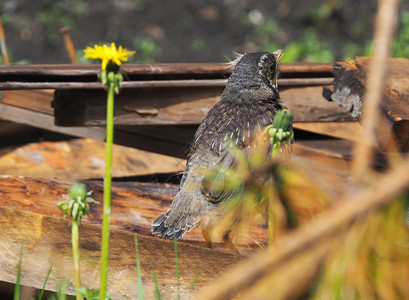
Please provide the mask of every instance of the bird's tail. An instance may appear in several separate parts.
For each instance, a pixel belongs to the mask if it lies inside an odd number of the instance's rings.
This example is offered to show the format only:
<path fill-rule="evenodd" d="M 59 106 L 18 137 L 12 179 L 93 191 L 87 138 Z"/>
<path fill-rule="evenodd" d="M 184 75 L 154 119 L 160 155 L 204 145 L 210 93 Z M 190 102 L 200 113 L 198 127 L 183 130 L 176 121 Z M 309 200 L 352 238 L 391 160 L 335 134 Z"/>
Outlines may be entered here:
<path fill-rule="evenodd" d="M 152 222 L 152 233 L 157 236 L 162 237 L 166 239 L 173 240 L 175 237 L 177 241 L 178 240 L 183 237 L 187 230 L 187 228 L 174 228 L 177 226 L 171 224 L 167 224 L 167 222 L 168 216 L 170 211 L 166 212 L 166 213 L 159 216 Z"/>

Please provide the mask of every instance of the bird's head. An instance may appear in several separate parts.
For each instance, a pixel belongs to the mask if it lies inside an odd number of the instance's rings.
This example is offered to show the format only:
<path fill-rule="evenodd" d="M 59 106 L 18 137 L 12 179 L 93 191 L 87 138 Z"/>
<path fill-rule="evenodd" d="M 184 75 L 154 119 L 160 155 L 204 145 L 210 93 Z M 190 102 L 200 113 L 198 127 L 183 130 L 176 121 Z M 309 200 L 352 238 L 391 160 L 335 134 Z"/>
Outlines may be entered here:
<path fill-rule="evenodd" d="M 240 56 L 232 63 L 236 66 L 235 67 L 230 77 L 226 88 L 226 92 L 238 94 L 242 97 L 246 98 L 269 99 L 273 98 L 278 99 L 279 98 L 277 82 L 278 80 L 278 64 L 284 53 L 284 50 L 278 50 L 274 52 L 263 52 L 251 53 Z"/>

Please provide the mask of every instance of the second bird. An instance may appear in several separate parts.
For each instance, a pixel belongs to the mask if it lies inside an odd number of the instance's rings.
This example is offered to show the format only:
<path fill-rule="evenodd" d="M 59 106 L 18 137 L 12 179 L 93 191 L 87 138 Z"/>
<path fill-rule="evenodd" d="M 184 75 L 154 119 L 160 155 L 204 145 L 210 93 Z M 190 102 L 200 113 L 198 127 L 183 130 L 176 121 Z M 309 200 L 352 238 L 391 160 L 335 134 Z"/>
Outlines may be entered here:
<path fill-rule="evenodd" d="M 235 163 L 232 155 L 226 148 L 226 138 L 233 142 L 237 147 L 246 148 L 255 134 L 263 130 L 266 126 L 271 124 L 277 111 L 285 108 L 280 99 L 277 83 L 278 79 L 278 63 L 284 53 L 281 49 L 272 53 L 264 52 L 246 54 L 238 58 L 235 63 L 235 67 L 222 94 L 221 99 L 208 113 L 196 132 L 191 147 L 186 166 L 180 185 L 179 190 L 173 201 L 169 210 L 164 214 L 157 217 L 152 223 L 152 230 L 153 234 L 169 239 L 180 239 L 187 231 L 202 225 L 205 239 L 209 242 L 206 231 L 209 220 L 219 203 L 224 200 L 226 196 L 222 194 L 215 195 L 204 189 L 202 184 L 203 176 L 203 169 L 216 166 L 229 168 Z"/>

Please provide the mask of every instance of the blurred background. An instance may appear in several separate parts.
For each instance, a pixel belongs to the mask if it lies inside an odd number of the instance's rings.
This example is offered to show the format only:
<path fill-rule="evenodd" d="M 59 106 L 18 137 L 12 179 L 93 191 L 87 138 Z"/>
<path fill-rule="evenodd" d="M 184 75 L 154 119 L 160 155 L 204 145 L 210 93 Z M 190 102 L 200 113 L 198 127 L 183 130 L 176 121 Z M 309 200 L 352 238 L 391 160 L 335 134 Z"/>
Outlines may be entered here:
<path fill-rule="evenodd" d="M 164 1 L 144 0 L 61 0 L 57 1 L 41 0 L 1 0 L 0 5 L 9 51 L 13 63 L 70 63 L 59 28 L 66 26 L 70 28 L 79 62 L 87 62 L 83 59 L 82 49 L 95 43 L 114 42 L 138 53 L 130 62 L 223 62 L 233 58 L 233 52 L 271 51 L 281 48 L 285 49 L 284 62 L 300 61 L 329 62 L 336 60 L 344 60 L 348 57 L 372 55 L 373 26 L 377 0 L 284 0 L 280 1 L 262 0 L 168 0 Z M 409 1 L 401 1 L 400 13 L 397 30 L 392 52 L 393 56 L 409 56 Z"/>

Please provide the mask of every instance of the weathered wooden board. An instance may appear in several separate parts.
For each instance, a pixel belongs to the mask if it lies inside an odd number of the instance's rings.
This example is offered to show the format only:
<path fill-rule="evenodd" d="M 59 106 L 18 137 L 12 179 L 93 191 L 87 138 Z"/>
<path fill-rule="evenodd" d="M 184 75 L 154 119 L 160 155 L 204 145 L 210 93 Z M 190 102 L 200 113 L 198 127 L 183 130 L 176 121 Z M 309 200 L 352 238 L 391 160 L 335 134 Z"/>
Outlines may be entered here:
<path fill-rule="evenodd" d="M 151 223 L 153 219 L 167 210 L 176 194 L 178 186 L 174 184 L 115 182 L 112 189 L 111 223 L 113 228 L 125 231 L 141 233 L 141 234 L 151 236 Z M 14 176 L 4 176 L 0 176 L 0 206 L 9 206 L 17 209 L 59 218 L 63 215 L 57 204 L 65 199 L 61 196 L 66 194 L 74 181 Z M 93 198 L 100 202 L 90 206 L 90 215 L 83 219 L 83 224 L 102 224 L 103 181 L 81 181 L 87 184 L 88 190 L 93 190 Z M 262 243 L 266 241 L 266 228 L 254 228 L 245 236 L 236 237 L 236 244 L 241 253 L 248 253 L 255 245 L 256 241 Z M 183 241 L 195 244 L 202 247 L 207 248 L 200 229 L 195 229 L 184 236 Z M 230 252 L 223 244 L 221 240 L 215 240 L 214 248 L 224 252 Z"/>
<path fill-rule="evenodd" d="M 207 112 L 218 99 L 219 95 L 203 88 L 187 89 L 182 93 L 179 89 L 175 89 L 175 94 L 163 92 L 167 89 L 157 89 L 155 93 L 150 89 L 141 89 L 147 92 L 141 99 L 133 100 L 132 96 L 126 97 L 131 92 L 124 90 L 122 94 L 127 100 L 121 104 L 121 95 L 118 99 L 116 110 L 118 115 L 122 110 L 123 116 L 117 116 L 117 122 L 142 124 L 146 125 L 116 125 L 114 137 L 115 143 L 148 151 L 184 158 L 187 154 L 187 150 L 198 125 L 205 116 Z M 90 137 L 97 140 L 105 140 L 105 128 L 98 126 L 89 126 L 83 127 L 71 126 L 67 127 L 54 125 L 53 111 L 51 107 L 51 99 L 49 91 L 2 91 L 3 100 L 0 104 L 0 118 L 70 135 L 82 137 Z M 329 103 L 322 98 L 321 87 L 312 87 L 283 88 L 281 93 L 283 100 L 295 114 L 295 129 L 300 122 L 323 121 L 320 129 L 317 124 L 312 127 L 299 127 L 303 129 L 331 136 L 344 137 L 347 133 L 339 132 L 339 126 L 347 126 L 338 121 L 351 120 L 350 114 L 334 103 Z M 69 109 L 60 109 L 60 114 L 65 122 L 76 123 L 84 119 L 81 113 L 85 111 L 89 115 L 98 117 L 94 122 L 101 124 L 105 123 L 103 117 L 105 113 L 104 101 L 97 101 L 97 111 L 91 111 L 75 107 L 72 113 L 68 114 Z M 338 125 L 328 124 L 329 128 L 324 124 L 331 120 L 338 122 Z M 192 125 L 181 125 L 181 123 L 192 123 Z M 159 125 L 165 123 L 174 125 Z M 76 99 L 69 99 L 75 103 Z M 66 118 L 69 114 L 73 118 Z M 179 101 L 185 98 L 186 102 Z M 30 95 L 35 92 L 33 97 Z M 160 97 L 164 98 L 159 101 Z"/>
<path fill-rule="evenodd" d="M 88 127 L 62 127 L 54 125 L 54 116 L 49 114 L 11 105 L 0 103 L 0 118 L 4 120 L 27 125 L 51 131 L 74 136 L 83 137 L 90 137 L 99 140 L 105 140 L 105 128 L 96 126 Z"/>
<path fill-rule="evenodd" d="M 298 142 L 296 141 L 293 147 L 293 153 L 291 156 L 291 160 L 299 164 L 303 168 L 309 170 L 314 182 L 335 200 L 345 193 L 349 185 L 350 175 L 349 176 L 352 144 L 351 141 L 334 139 L 335 140 L 315 140 Z"/>
<path fill-rule="evenodd" d="M 154 183 L 142 183 L 116 182 L 113 187 L 112 194 L 112 224 L 115 228 L 150 235 L 150 223 L 155 217 L 168 209 L 173 198 L 177 191 L 177 185 Z M 301 143 L 297 142 L 294 146 L 291 160 L 302 165 L 313 173 L 317 183 L 324 188 L 331 187 L 333 197 L 343 194 L 348 183 L 349 159 L 351 143 L 347 141 L 334 140 L 332 141 L 314 141 Z M 3 176 L 1 181 L 0 188 L 2 192 L 0 200 L 1 205 L 6 205 L 13 202 L 13 207 L 52 216 L 62 216 L 57 204 L 73 182 L 72 180 L 43 179 L 41 170 L 37 170 L 37 175 L 34 171 L 30 174 L 35 178 L 21 177 L 22 173 L 11 176 Z M 87 185 L 89 190 L 93 190 L 95 199 L 102 203 L 103 181 L 84 181 Z M 83 221 L 98 224 L 102 221 L 102 204 L 96 204 L 91 207 L 91 215 Z M 265 230 L 255 227 L 249 234 L 253 240 L 260 242 L 265 241 Z M 192 230 L 183 240 L 203 242 L 200 230 Z M 247 238 L 243 236 L 243 241 L 248 242 Z M 59 176 L 57 171 L 53 177 Z"/>
<path fill-rule="evenodd" d="M 36 78 L 38 82 L 69 82 L 72 77 L 76 77 L 76 82 L 81 81 L 86 82 L 90 78 L 96 81 L 97 74 L 100 70 L 100 64 L 94 64 L 90 65 L 84 64 L 77 65 L 67 64 L 53 64 L 49 65 L 24 65 L 0 66 L 0 82 L 25 82 L 28 76 L 31 78 Z M 131 78 L 152 78 L 167 79 L 171 76 L 176 76 L 180 79 L 189 78 L 197 78 L 201 79 L 206 78 L 222 78 L 229 75 L 233 68 L 225 63 L 159 63 L 157 64 L 125 64 L 121 67 Z M 315 63 L 301 62 L 299 63 L 286 63 L 280 64 L 279 69 L 282 76 L 286 78 L 292 76 L 287 75 L 314 74 L 312 77 L 331 77 L 332 63 Z"/>
<path fill-rule="evenodd" d="M 219 87 L 213 88 L 206 87 L 186 88 L 147 88 L 132 90 L 123 90 L 120 95 L 115 98 L 115 124 L 122 125 L 154 125 L 199 124 L 204 118 L 209 110 L 219 99 L 223 89 Z M 102 90 L 58 90 L 55 95 L 54 104 L 56 125 L 63 126 L 83 126 L 104 125 L 106 121 L 106 92 Z M 280 94 L 283 101 L 294 114 L 294 122 L 333 121 L 354 121 L 350 114 L 334 103 L 326 101 L 322 95 L 322 86 L 314 86 L 310 87 L 289 87 L 280 89 Z"/>
<path fill-rule="evenodd" d="M 117 144 L 149 151 L 181 158 L 185 158 L 187 154 L 186 150 L 196 130 L 197 126 L 162 126 L 158 127 L 152 126 L 115 126 L 114 133 L 114 143 Z M 56 126 L 54 123 L 54 117 L 48 114 L 38 112 L 28 109 L 0 103 L 0 118 L 8 121 L 31 126 L 76 137 L 88 137 L 100 141 L 105 141 L 106 128 L 100 126 L 74 127 Z"/>
<path fill-rule="evenodd" d="M 131 81 L 125 81 L 122 85 L 122 89 L 139 88 L 144 88 L 148 87 L 152 88 L 165 87 L 176 87 L 180 88 L 191 87 L 223 87 L 227 84 L 227 79 L 183 79 L 181 80 L 153 80 Z M 62 90 L 71 89 L 102 89 L 103 87 L 100 82 L 36 82 L 0 82 L 0 88 L 4 90 L 24 90 L 47 89 L 58 89 Z M 283 86 L 292 86 L 297 85 L 304 86 L 323 85 L 332 83 L 332 79 L 324 77 L 325 78 L 297 78 L 281 79 L 279 83 Z"/>
<path fill-rule="evenodd" d="M 55 290 L 56 285 L 66 278 L 72 278 L 69 223 L 60 219 L 62 213 L 56 206 L 73 181 L 44 179 L 13 176 L 0 176 L 0 221 L 2 229 L 0 236 L 2 243 L 0 247 L 0 270 L 5 270 L 4 274 L 0 271 L 0 281 L 14 282 L 18 257 L 19 245 L 24 244 L 23 267 L 22 274 L 23 284 L 39 288 L 51 262 L 55 265 L 47 289 Z M 158 276 L 159 285 L 163 295 L 169 295 L 169 299 L 176 297 L 173 243 L 150 236 L 150 222 L 154 217 L 167 210 L 177 190 L 177 185 L 162 184 L 117 182 L 113 184 L 111 222 L 112 226 L 111 241 L 110 290 L 115 299 L 136 298 L 135 277 L 135 258 L 133 232 L 139 232 L 139 239 L 145 295 L 147 299 L 153 298 L 154 287 L 151 272 L 152 264 Z M 207 249 L 199 230 L 192 230 L 179 244 L 181 272 L 182 296 L 188 296 L 189 288 L 197 271 L 201 271 L 197 285 L 198 289 L 240 259 L 229 254 L 223 244 L 216 243 L 215 250 Z M 348 162 L 344 159 L 348 156 L 350 143 L 341 140 L 342 145 L 335 140 L 331 144 L 326 141 L 317 141 L 304 144 L 298 143 L 294 145 L 294 159 L 309 163 L 308 168 L 319 170 L 324 179 L 323 185 L 336 183 L 341 194 L 349 177 L 346 173 L 349 167 Z M 84 261 L 83 280 L 88 287 L 98 287 L 98 270 L 102 204 L 91 205 L 91 215 L 84 218 L 81 230 L 81 254 Z M 94 190 L 94 197 L 102 203 L 102 181 L 85 181 L 89 189 Z M 265 228 L 252 228 L 251 233 L 251 241 L 265 241 Z M 236 240 L 238 247 L 242 253 L 249 253 L 255 246 L 242 245 Z"/>
<path fill-rule="evenodd" d="M 1 91 L 1 103 L 24 108 L 34 111 L 52 115 L 54 114 L 54 111 L 50 104 L 54 97 L 54 90 L 33 90 L 29 91 L 21 90 L 17 90 L 13 91 Z"/>
<path fill-rule="evenodd" d="M 89 139 L 80 139 L 58 142 L 50 142 L 32 143 L 16 149 L 9 153 L 0 157 L 0 174 L 35 177 L 68 179 L 72 178 L 79 179 L 92 179 L 103 178 L 105 173 L 105 142 Z M 185 160 L 135 149 L 118 145 L 114 145 L 113 152 L 113 177 L 126 177 L 159 173 L 177 173 L 183 171 L 186 163 Z"/>
<path fill-rule="evenodd" d="M 53 269 L 48 280 L 46 289 L 55 291 L 64 280 L 69 280 L 71 286 L 69 292 L 73 292 L 72 286 L 74 277 L 72 263 L 71 238 L 71 230 L 69 221 L 23 211 L 7 207 L 0 206 L 0 225 L 2 229 L 0 233 L 0 281 L 15 283 L 20 246 L 23 248 L 21 275 L 21 284 L 37 288 L 41 288 L 49 267 L 53 264 Z M 172 242 L 148 236 L 138 235 L 138 240 L 145 299 L 154 299 L 155 287 L 152 274 L 152 267 L 157 275 L 159 287 L 163 296 L 172 299 L 177 298 L 174 246 Z M 135 237 L 133 233 L 111 229 L 110 241 L 108 288 L 113 299 L 136 299 L 137 295 L 136 280 L 136 268 Z M 178 243 L 178 249 L 181 295 L 185 298 L 191 294 L 190 287 L 198 271 L 201 271 L 196 283 L 197 288 L 205 285 L 208 281 L 221 273 L 240 259 L 238 256 L 209 249 Z M 101 225 L 82 224 L 80 228 L 80 245 L 82 284 L 90 288 L 99 288 L 99 270 L 101 235 Z"/>
<path fill-rule="evenodd" d="M 115 98 L 114 119 L 115 124 L 120 125 L 155 125 L 196 124 L 200 123 L 206 115 L 208 110 L 217 102 L 224 88 L 222 87 L 191 87 L 179 88 L 166 87 L 162 88 L 146 88 L 122 90 L 120 94 Z M 72 90 L 57 90 L 52 105 L 55 111 L 55 124 L 61 126 L 79 126 L 106 125 L 106 91 L 102 90 L 84 90 L 74 89 Z"/>
<path fill-rule="evenodd" d="M 351 117 L 350 113 L 343 111 L 336 107 L 328 104 L 324 97 L 322 95 L 322 86 L 310 86 L 306 87 L 286 87 L 280 89 L 280 96 L 285 105 L 294 113 L 294 122 L 335 122 L 355 121 L 355 119 Z"/>
<path fill-rule="evenodd" d="M 359 138 L 362 133 L 362 128 L 359 122 L 297 122 L 293 124 L 293 128 L 319 134 L 325 136 L 329 136 L 347 140 L 355 141 Z"/>
<path fill-rule="evenodd" d="M 124 88 L 116 100 L 116 124 L 134 125 L 147 124 L 198 124 L 218 99 L 225 85 L 227 76 L 231 73 L 232 67 L 225 64 L 179 64 L 127 65 L 123 68 L 128 74 L 130 80 L 124 83 Z M 61 84 L 67 84 L 66 88 L 71 90 L 61 90 L 56 93 L 54 104 L 56 119 L 56 124 L 67 126 L 99 125 L 104 124 L 106 95 L 101 86 L 96 80 L 98 69 L 97 65 L 83 65 L 79 66 L 65 65 L 39 65 L 35 66 L 14 66 L 0 68 L 0 84 L 18 84 L 13 88 L 20 89 L 25 89 L 24 84 L 51 83 L 57 86 L 46 86 L 50 88 L 61 88 Z M 303 85 L 323 85 L 328 84 L 333 80 L 330 71 L 330 64 L 321 64 L 299 63 L 297 64 L 284 64 L 280 66 L 281 75 L 280 86 L 293 87 Z M 46 105 L 39 105 L 38 101 L 30 105 L 33 97 L 24 97 L 24 93 L 19 91 L 15 94 L 4 94 L 2 103 L 48 113 L 52 112 L 47 105 L 48 96 L 40 101 Z M 74 89 L 76 84 L 83 84 L 78 89 Z M 308 100 L 317 98 L 316 94 Z M 313 121 L 315 116 L 309 116 Z"/>
<path fill-rule="evenodd" d="M 177 190 L 177 186 L 170 184 L 115 182 L 112 188 L 112 200 L 111 223 L 114 228 L 134 232 L 142 233 L 146 235 L 150 235 L 150 224 L 153 219 L 168 208 Z M 0 175 L 0 188 L 1 192 L 0 201 L 0 206 L 9 206 L 17 209 L 41 214 L 62 219 L 63 215 L 57 204 L 64 200 L 63 195 L 66 195 L 72 184 L 76 180 L 65 180 L 38 178 L 34 178 L 19 176 Z M 102 224 L 102 213 L 103 185 L 102 181 L 80 181 L 86 183 L 88 190 L 93 190 L 93 198 L 99 202 L 90 206 L 90 215 L 83 219 L 83 223 Z"/>
<path fill-rule="evenodd" d="M 123 89 L 120 96 L 116 98 L 116 124 L 114 138 L 116 143 L 127 146 L 183 158 L 186 156 L 188 146 L 197 127 L 209 110 L 219 98 L 223 85 L 194 85 L 189 87 L 170 84 L 170 80 L 181 84 L 195 81 L 222 80 L 230 74 L 232 67 L 226 68 L 226 64 L 160 64 L 158 65 L 125 65 L 124 67 L 130 76 L 130 83 L 146 84 L 148 81 L 161 83 L 162 87 L 148 87 L 133 89 Z M 85 98 L 83 90 L 64 91 L 75 96 L 65 99 L 60 106 L 56 103 L 56 123 L 62 122 L 65 126 L 54 126 L 54 111 L 51 105 L 50 90 L 28 91 L 3 91 L 0 106 L 0 118 L 70 135 L 82 137 L 90 137 L 97 140 L 105 140 L 105 129 L 91 124 L 105 124 L 105 92 L 101 89 L 95 89 Z M 296 63 L 294 64 L 282 64 L 280 68 L 282 81 L 280 81 L 282 98 L 295 113 L 295 122 L 338 121 L 351 120 L 350 114 L 344 111 L 335 104 L 323 101 L 321 86 L 313 86 L 322 79 L 332 80 L 331 64 Z M 20 66 L 0 67 L 0 81 L 15 82 L 12 80 L 47 82 L 61 83 L 74 78 L 77 83 L 95 82 L 99 65 L 37 65 Z M 282 85 L 285 80 L 292 80 L 293 87 Z M 312 84 L 307 87 L 297 86 L 297 84 Z M 84 107 L 85 103 L 95 101 L 92 105 Z M 332 130 L 327 130 L 328 135 L 334 135 Z M 82 93 L 84 101 L 77 100 Z M 325 129 L 319 129 L 319 133 L 325 133 Z M 76 127 L 85 123 L 86 127 Z M 100 94 L 99 100 L 95 95 Z M 73 107 L 68 107 L 71 102 Z"/>
<path fill-rule="evenodd" d="M 409 58 L 390 58 L 389 61 L 388 73 L 383 101 L 383 106 L 384 112 L 389 123 L 385 125 L 390 127 L 396 138 L 396 142 L 402 151 L 407 151 L 409 148 L 409 70 Z M 353 116 L 360 117 L 362 104 L 366 92 L 365 88 L 367 75 L 371 59 L 367 57 L 357 57 L 354 61 L 335 65 L 333 72 L 335 77 L 333 85 L 333 92 L 329 94 L 330 99 L 334 101 L 347 110 L 352 112 Z M 384 148 L 389 141 L 380 141 L 380 143 Z"/>

